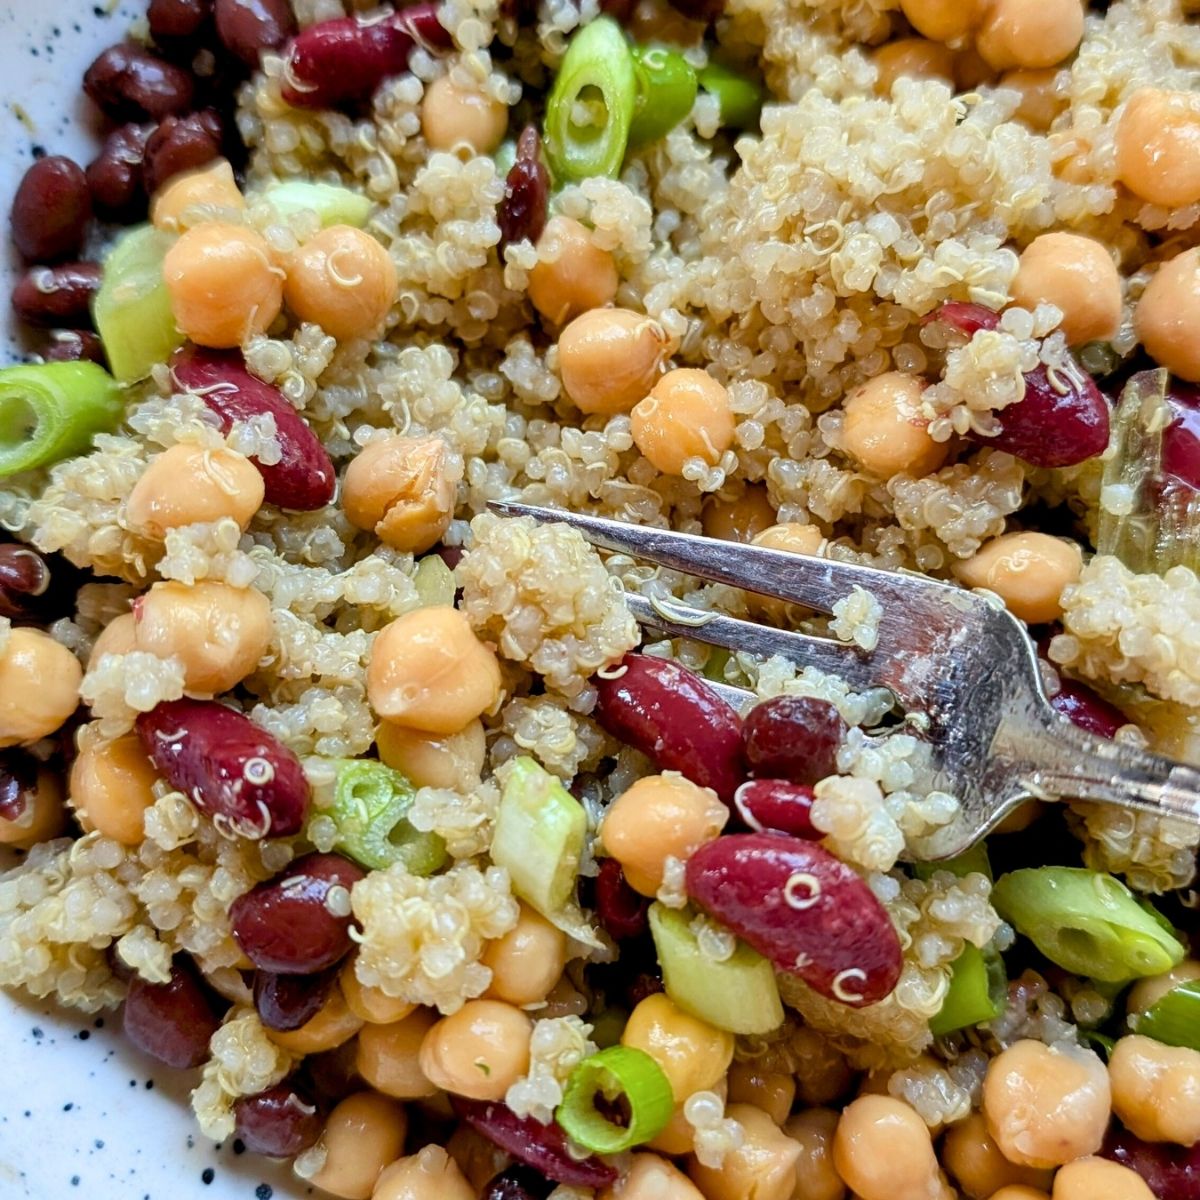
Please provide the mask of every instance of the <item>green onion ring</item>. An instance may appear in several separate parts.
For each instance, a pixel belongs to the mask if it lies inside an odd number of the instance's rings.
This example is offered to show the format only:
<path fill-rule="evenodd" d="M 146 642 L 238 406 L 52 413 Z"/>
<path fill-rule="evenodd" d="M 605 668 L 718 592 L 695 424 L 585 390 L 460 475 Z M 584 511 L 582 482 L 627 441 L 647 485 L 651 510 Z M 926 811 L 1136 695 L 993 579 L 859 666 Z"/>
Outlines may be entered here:
<path fill-rule="evenodd" d="M 557 1122 L 574 1142 L 593 1153 L 613 1154 L 650 1141 L 668 1124 L 676 1103 L 669 1081 L 654 1059 L 641 1050 L 617 1045 L 601 1051 L 580 1063 L 573 1071 L 567 1083 L 563 1100 L 555 1114 Z M 628 1127 L 623 1127 L 612 1122 L 596 1108 L 595 1098 L 598 1091 L 612 1101 L 623 1094 L 630 1113 Z"/>

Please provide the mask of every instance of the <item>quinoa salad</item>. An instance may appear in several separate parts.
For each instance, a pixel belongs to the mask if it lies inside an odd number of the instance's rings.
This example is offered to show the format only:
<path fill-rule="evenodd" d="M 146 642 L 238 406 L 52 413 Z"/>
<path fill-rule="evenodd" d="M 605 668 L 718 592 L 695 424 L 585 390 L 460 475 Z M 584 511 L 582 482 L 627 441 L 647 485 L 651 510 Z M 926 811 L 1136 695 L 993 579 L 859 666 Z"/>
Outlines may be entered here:
<path fill-rule="evenodd" d="M 1200 1200 L 1200 972 L 1196 824 L 1085 802 L 1029 801 L 965 855 L 930 855 L 961 801 L 935 772 L 919 714 L 816 668 L 644 632 L 626 601 L 633 593 L 876 649 L 881 603 L 857 588 L 828 615 L 594 549 L 574 528 L 488 507 L 516 501 L 935 578 L 988 592 L 1029 627 L 1054 709 L 1089 732 L 1200 765 L 1200 29 L 1180 0 L 434 0 L 396 8 L 348 0 L 151 0 L 146 16 L 89 66 L 82 88 L 105 122 L 91 163 L 43 154 L 17 185 L 8 230 L 23 265 L 11 297 L 31 352 L 0 377 L 0 986 L 88 1013 L 116 1010 L 132 1044 L 187 1077 L 199 1132 L 290 1163 L 298 1193 L 379 1200 Z"/>

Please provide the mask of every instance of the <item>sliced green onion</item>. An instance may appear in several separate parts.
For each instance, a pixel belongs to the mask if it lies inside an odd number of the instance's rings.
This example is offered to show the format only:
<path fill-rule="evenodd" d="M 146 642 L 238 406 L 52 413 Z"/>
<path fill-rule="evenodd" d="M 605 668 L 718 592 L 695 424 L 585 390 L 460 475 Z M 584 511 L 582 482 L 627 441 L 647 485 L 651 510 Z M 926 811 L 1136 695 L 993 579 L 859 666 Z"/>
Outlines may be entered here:
<path fill-rule="evenodd" d="M 614 1007 L 605 1009 L 592 1020 L 593 1025 L 592 1040 L 602 1049 L 618 1045 L 630 1014 L 624 1009 Z"/>
<path fill-rule="evenodd" d="M 584 846 L 588 820 L 583 809 L 557 778 L 547 772 L 531 758 L 519 757 L 508 767 L 496 818 L 491 854 L 493 861 L 508 870 L 514 893 L 552 922 L 571 905 Z"/>
<path fill-rule="evenodd" d="M 638 85 L 637 104 L 629 132 L 629 145 L 635 146 L 643 145 L 660 139 L 689 115 L 692 109 L 698 89 L 697 73 L 678 51 L 656 46 L 647 47 L 634 45 L 632 52 Z"/>
<path fill-rule="evenodd" d="M 1102 378 L 1112 374 L 1121 366 L 1123 359 L 1110 341 L 1093 341 L 1082 346 L 1075 353 L 1081 367 L 1095 378 Z"/>
<path fill-rule="evenodd" d="M 1180 984 L 1160 998 L 1147 1012 L 1129 1021 L 1134 1032 L 1154 1039 L 1168 1045 L 1200 1050 L 1200 980 Z"/>
<path fill-rule="evenodd" d="M 323 228 L 337 223 L 362 228 L 375 205 L 363 194 L 344 187 L 331 184 L 298 180 L 291 180 L 269 187 L 261 196 L 282 217 L 286 218 L 299 212 L 312 211 L 316 213 Z"/>
<path fill-rule="evenodd" d="M 1181 962 L 1186 950 L 1157 911 L 1139 901 L 1124 884 L 1109 874 L 1080 868 L 1044 867 L 1019 870 L 1002 876 L 994 886 L 991 897 L 998 914 L 1031 940 L 1047 959 L 1073 973 L 1105 982 L 1118 982 L 1163 973 Z"/>
<path fill-rule="evenodd" d="M 592 1153 L 607 1154 L 619 1153 L 653 1139 L 670 1121 L 675 1103 L 669 1079 L 652 1057 L 642 1050 L 623 1046 L 612 1046 L 582 1061 L 572 1072 L 567 1082 L 562 1102 L 555 1113 L 556 1121 L 574 1142 Z M 618 1125 L 602 1114 L 596 1106 L 597 1093 L 610 1103 L 624 1097 L 628 1110 L 628 1126 Z"/>
<path fill-rule="evenodd" d="M 712 647 L 707 660 L 702 671 L 703 676 L 712 681 L 724 683 L 726 680 L 725 669 L 731 657 L 730 651 L 721 647 Z"/>
<path fill-rule="evenodd" d="M 422 607 L 453 607 L 456 588 L 453 573 L 439 554 L 430 554 L 420 560 L 413 578 L 414 584 Z"/>
<path fill-rule="evenodd" d="M 1103 1060 L 1107 1063 L 1115 1047 L 1115 1041 L 1112 1037 L 1100 1033 L 1095 1030 L 1079 1029 L 1079 1036 L 1085 1043 L 1090 1045 Z"/>
<path fill-rule="evenodd" d="M 499 178 L 505 179 L 516 161 L 517 149 L 516 139 L 508 138 L 503 141 L 493 154 L 493 161 Z"/>
<path fill-rule="evenodd" d="M 101 285 L 93 300 L 93 318 L 113 374 L 120 382 L 133 382 L 145 378 L 156 364 L 164 363 L 186 340 L 175 324 L 169 293 L 163 274 L 163 261 L 176 236 L 145 224 L 131 230 L 118 241 L 104 261 Z"/>
<path fill-rule="evenodd" d="M 419 831 L 406 819 L 416 791 L 405 776 L 377 761 L 364 759 L 338 761 L 334 802 L 330 808 L 321 810 L 317 815 L 331 819 L 337 828 L 335 847 L 368 869 L 383 869 L 398 863 L 412 875 L 427 876 L 438 870 L 447 860 L 446 844 L 438 834 Z"/>
<path fill-rule="evenodd" d="M 698 80 L 700 89 L 717 97 L 720 105 L 720 119 L 722 125 L 743 129 L 754 129 L 758 123 L 764 98 L 761 86 L 749 77 L 715 63 L 711 63 L 699 73 Z"/>
<path fill-rule="evenodd" d="M 691 927 L 692 913 L 668 908 L 655 902 L 649 909 L 649 921 L 666 993 L 678 1007 L 718 1028 L 744 1035 L 771 1033 L 783 1023 L 784 1015 L 774 972 L 770 962 L 739 940 L 731 957 L 720 961 L 704 953 Z"/>
<path fill-rule="evenodd" d="M 622 164 L 637 103 L 638 86 L 632 53 L 621 29 L 612 18 L 600 16 L 573 35 L 546 104 L 544 146 L 556 180 L 574 182 L 593 176 L 617 177 Z"/>
<path fill-rule="evenodd" d="M 951 983 L 941 1010 L 930 1021 L 930 1030 L 936 1037 L 992 1020 L 1004 1011 L 1007 991 L 1007 978 L 1002 959 L 998 953 L 982 950 L 968 943 L 953 965 Z"/>
<path fill-rule="evenodd" d="M 993 877 L 988 853 L 984 842 L 978 842 L 962 854 L 952 858 L 931 862 L 921 862 L 913 865 L 914 874 L 920 879 L 927 881 L 937 872 L 945 871 L 961 878 L 973 873 L 984 874 L 990 881 Z"/>
<path fill-rule="evenodd" d="M 111 376 L 101 367 L 90 361 L 68 361 L 8 367 L 0 371 L 0 477 L 40 467 L 87 450 L 95 433 L 113 430 L 123 412 L 122 392 Z"/>

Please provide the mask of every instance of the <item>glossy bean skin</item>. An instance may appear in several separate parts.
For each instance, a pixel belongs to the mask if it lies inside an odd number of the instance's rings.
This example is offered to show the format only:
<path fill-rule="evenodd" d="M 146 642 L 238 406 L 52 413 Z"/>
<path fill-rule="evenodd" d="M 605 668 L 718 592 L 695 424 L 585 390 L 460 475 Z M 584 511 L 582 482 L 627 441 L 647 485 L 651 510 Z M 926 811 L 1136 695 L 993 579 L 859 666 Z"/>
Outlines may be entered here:
<path fill-rule="evenodd" d="M 735 810 L 746 826 L 755 832 L 776 832 L 806 839 L 818 840 L 824 835 L 812 824 L 811 811 L 815 796 L 811 787 L 788 780 L 755 779 L 742 784 L 735 794 Z"/>
<path fill-rule="evenodd" d="M 783 695 L 758 703 L 747 714 L 743 727 L 743 741 L 746 760 L 751 773 L 757 777 L 788 779 L 800 784 L 812 784 L 836 772 L 836 753 L 847 733 L 846 724 L 835 707 L 826 701 L 812 697 Z"/>
<path fill-rule="evenodd" d="M 357 865 L 337 854 L 312 853 L 295 861 L 278 876 L 259 885 L 233 902 L 229 911 L 235 940 L 258 969 L 287 975 L 311 975 L 337 964 L 352 948 L 350 929 L 352 923 L 347 896 L 344 915 L 331 910 L 331 891 L 337 887 L 347 891 L 365 874 Z"/>
<path fill-rule="evenodd" d="M 150 983 L 135 975 L 131 978 L 123 1012 L 123 1027 L 126 1037 L 143 1052 L 172 1067 L 187 1068 L 198 1066 L 208 1057 L 209 1042 L 220 1023 L 218 1014 L 196 970 L 189 960 L 177 958 L 172 966 L 170 982 L 162 985 Z"/>
<path fill-rule="evenodd" d="M 502 253 L 505 247 L 511 243 L 526 239 L 536 244 L 546 224 L 550 191 L 549 171 L 541 159 L 541 138 L 535 125 L 527 125 L 517 141 L 516 159 L 506 178 L 505 194 L 497 213 L 501 234 L 498 251 Z"/>
<path fill-rule="evenodd" d="M 155 127 L 147 123 L 130 122 L 116 128 L 106 136 L 99 154 L 87 167 L 85 172 L 93 206 L 96 212 L 105 219 L 125 223 L 135 222 L 144 216 L 147 208 L 147 198 L 142 179 L 142 168 L 146 144 Z"/>
<path fill-rule="evenodd" d="M 486 1183 L 482 1192 L 482 1200 L 545 1200 L 554 1189 L 555 1185 L 531 1167 L 519 1163 L 503 1170 Z"/>
<path fill-rule="evenodd" d="M 251 68 L 257 68 L 263 51 L 280 49 L 295 31 L 295 20 L 288 0 L 215 0 L 215 17 L 218 36 L 227 50 Z"/>
<path fill-rule="evenodd" d="M 607 933 L 617 941 L 638 937 L 648 930 L 649 900 L 635 892 L 626 880 L 620 863 L 614 858 L 606 858 L 601 861 L 595 884 L 595 906 L 598 919 Z"/>
<path fill-rule="evenodd" d="M 1114 1124 L 1103 1144 L 1100 1154 L 1133 1170 L 1141 1176 L 1158 1200 L 1200 1200 L 1200 1144 L 1191 1147 L 1145 1142 L 1126 1130 Z"/>
<path fill-rule="evenodd" d="M 0 543 L 0 616 L 15 621 L 36 621 L 46 625 L 72 611 L 78 587 L 83 577 L 82 572 L 58 555 L 45 555 L 21 543 Z"/>
<path fill-rule="evenodd" d="M 267 465 L 256 462 L 264 480 L 266 501 L 292 510 L 309 511 L 326 506 L 333 496 L 337 479 L 331 459 L 309 426 L 277 389 L 250 374 L 240 353 L 187 347 L 172 359 L 172 370 L 180 387 L 201 393 L 205 404 L 221 418 L 223 431 L 228 432 L 235 420 L 245 420 L 269 412 L 274 418 L 283 453 L 280 463 Z"/>
<path fill-rule="evenodd" d="M 87 69 L 83 82 L 84 91 L 105 114 L 117 121 L 160 120 L 167 116 L 186 112 L 192 107 L 194 84 L 192 76 L 186 71 L 131 43 L 121 43 L 104 50 Z"/>
<path fill-rule="evenodd" d="M 1121 727 L 1129 723 L 1126 717 L 1117 708 L 1082 684 L 1070 679 L 1062 678 L 1059 692 L 1050 701 L 1052 707 L 1079 727 L 1106 738 L 1112 739 Z"/>
<path fill-rule="evenodd" d="M 50 342 L 43 348 L 42 353 L 46 361 L 92 361 L 104 367 L 107 362 L 102 342 L 96 334 L 88 330 L 54 330 Z"/>
<path fill-rule="evenodd" d="M 25 751 L 17 749 L 0 750 L 0 819 L 12 822 L 20 819 L 25 813 L 37 784 L 37 761 Z"/>
<path fill-rule="evenodd" d="M 62 327 L 87 328 L 91 325 L 90 300 L 100 286 L 101 270 L 99 264 L 92 262 L 73 262 L 49 266 L 34 266 L 20 276 L 13 290 L 11 301 L 15 313 L 28 324 L 49 328 Z"/>
<path fill-rule="evenodd" d="M 613 736 L 648 755 L 662 771 L 676 770 L 699 786 L 712 788 L 726 804 L 731 804 L 735 790 L 744 777 L 741 721 L 736 712 L 699 677 L 672 661 L 632 653 L 624 655 L 615 678 L 596 677 L 598 696 L 595 718 Z"/>
<path fill-rule="evenodd" d="M 139 715 L 135 725 L 144 749 L 170 784 L 190 797 L 199 810 L 227 831 L 251 838 L 291 836 L 301 830 L 310 798 L 310 789 L 297 757 L 277 739 L 243 715 L 216 702 L 186 699 L 161 703 L 153 711 Z"/>
<path fill-rule="evenodd" d="M 266 1028 L 282 1032 L 298 1029 L 309 1021 L 323 1007 L 336 980 L 336 971 L 330 969 L 314 975 L 287 975 L 261 970 L 256 972 L 253 989 L 254 1004 L 260 1019 Z"/>
<path fill-rule="evenodd" d="M 322 1120 L 317 1105 L 304 1086 L 293 1080 L 285 1081 L 261 1093 L 239 1098 L 234 1105 L 236 1133 L 250 1152 L 278 1158 L 292 1157 L 313 1145 L 321 1134 Z"/>
<path fill-rule="evenodd" d="M 181 116 L 170 116 L 163 119 L 145 143 L 143 163 L 143 179 L 146 192 L 151 196 L 174 175 L 204 166 L 220 155 L 224 127 L 219 116 L 212 108 Z"/>
<path fill-rule="evenodd" d="M 817 844 L 776 834 L 733 834 L 701 846 L 687 862 L 686 883 L 689 897 L 782 970 L 797 975 L 826 998 L 857 1008 L 874 1003 L 891 993 L 900 975 L 903 952 L 886 910 L 858 874 Z"/>
<path fill-rule="evenodd" d="M 1161 470 L 1167 484 L 1181 485 L 1193 491 L 1200 491 L 1200 387 L 1173 380 L 1166 394 L 1166 402 L 1173 418 L 1172 423 L 1163 432 Z"/>
<path fill-rule="evenodd" d="M 155 40 L 189 38 L 197 34 L 211 14 L 212 0 L 150 0 L 147 11 L 147 19 L 151 35 Z"/>
<path fill-rule="evenodd" d="M 56 155 L 40 158 L 24 174 L 15 192 L 10 215 L 10 235 L 17 250 L 29 262 L 50 263 L 78 255 L 91 214 L 91 203 L 85 174 L 78 165 L 66 157 Z"/>

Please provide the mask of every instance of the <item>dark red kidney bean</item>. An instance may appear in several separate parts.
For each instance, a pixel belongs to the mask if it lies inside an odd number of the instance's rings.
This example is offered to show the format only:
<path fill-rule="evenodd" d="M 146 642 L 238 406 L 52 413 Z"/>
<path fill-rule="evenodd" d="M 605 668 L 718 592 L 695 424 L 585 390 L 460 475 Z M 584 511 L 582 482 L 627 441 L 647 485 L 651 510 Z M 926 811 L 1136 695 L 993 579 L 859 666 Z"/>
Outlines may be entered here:
<path fill-rule="evenodd" d="M 686 884 L 689 897 L 783 971 L 797 975 L 825 998 L 853 1007 L 862 1007 L 886 998 L 898 981 L 903 962 L 899 940 L 886 910 L 858 874 L 816 843 L 776 834 L 732 834 L 701 846 L 686 863 Z"/>
<path fill-rule="evenodd" d="M 130 223 L 140 220 L 146 212 L 147 198 L 142 180 L 142 166 L 146 142 L 155 127 L 149 124 L 127 123 L 107 134 L 99 155 L 86 167 L 86 176 L 94 209 L 103 218 L 117 222 Z"/>
<path fill-rule="evenodd" d="M 438 4 L 421 2 L 380 20 L 363 21 L 357 18 L 337 18 L 308 27 L 289 43 L 282 95 L 288 103 L 298 107 L 330 108 L 368 99 L 383 80 L 406 71 L 411 50 L 419 44 L 427 48 L 449 50 L 453 44 L 449 34 L 437 19 Z"/>
<path fill-rule="evenodd" d="M 1130 1168 L 1140 1176 L 1158 1200 L 1200 1200 L 1200 1143 L 1190 1147 L 1161 1143 L 1147 1143 L 1116 1124 L 1111 1127 L 1100 1152 L 1102 1156 Z"/>
<path fill-rule="evenodd" d="M 91 361 L 103 366 L 107 364 L 102 342 L 95 333 L 85 330 L 55 330 L 51 335 L 51 340 L 41 351 L 46 361 Z"/>
<path fill-rule="evenodd" d="M 44 606 L 39 602 L 48 594 L 52 581 L 50 569 L 45 559 L 36 551 L 19 543 L 0 544 L 0 616 L 13 620 L 26 620 L 37 617 Z"/>
<path fill-rule="evenodd" d="M 665 989 L 661 977 L 647 972 L 639 972 L 629 983 L 625 992 L 625 999 L 630 1009 L 634 1008 L 645 999 L 652 995 L 662 993 Z"/>
<path fill-rule="evenodd" d="M 743 727 L 743 743 L 746 760 L 752 774 L 761 777 L 790 779 L 795 782 L 811 784 L 836 772 L 836 755 L 849 730 L 834 704 L 814 697 L 783 695 L 766 700 L 754 706 L 746 716 Z"/>
<path fill-rule="evenodd" d="M 595 882 L 595 904 L 597 916 L 603 928 L 614 940 L 621 941 L 640 936 L 648 929 L 649 900 L 633 890 L 627 882 L 619 862 L 615 859 L 607 858 L 601 861 L 598 875 Z"/>
<path fill-rule="evenodd" d="M 187 71 L 132 43 L 121 43 L 104 50 L 87 69 L 83 82 L 84 91 L 105 114 L 117 121 L 160 120 L 167 116 L 187 112 L 193 105 L 194 80 Z"/>
<path fill-rule="evenodd" d="M 215 701 L 183 699 L 165 702 L 137 718 L 136 729 L 144 749 L 172 786 L 186 794 L 220 831 L 252 839 L 291 836 L 301 830 L 312 793 L 299 761 L 287 746 L 245 716 Z"/>
<path fill-rule="evenodd" d="M 311 1091 L 322 1106 L 332 1107 L 348 1095 L 363 1088 L 364 1082 L 357 1070 L 357 1039 L 351 1039 L 332 1050 L 307 1056 L 303 1063 L 304 1077 Z"/>
<path fill-rule="evenodd" d="M 524 1164 L 514 1164 L 492 1178 L 484 1187 L 481 1200 L 546 1200 L 556 1185 L 534 1169 Z"/>
<path fill-rule="evenodd" d="M 810 786 L 788 780 L 754 779 L 741 785 L 735 794 L 734 806 L 745 825 L 755 832 L 777 832 L 800 838 L 818 840 L 824 835 L 812 824 L 811 813 L 815 793 Z"/>
<path fill-rule="evenodd" d="M 256 972 L 253 988 L 253 997 L 256 1010 L 264 1026 L 279 1031 L 295 1030 L 307 1023 L 324 1005 L 333 987 L 337 972 L 331 969 L 314 975 L 287 975 L 264 971 Z"/>
<path fill-rule="evenodd" d="M 508 244 L 526 239 L 536 244 L 546 224 L 550 189 L 549 172 L 541 158 L 541 138 L 535 125 L 525 126 L 518 140 L 516 159 L 506 178 L 505 194 L 497 212 L 497 220 L 501 233 L 498 249 L 502 252 Z"/>
<path fill-rule="evenodd" d="M 199 32 L 212 11 L 212 0 L 150 0 L 147 12 L 147 19 L 151 35 L 155 40 L 189 38 Z"/>
<path fill-rule="evenodd" d="M 455 1112 L 478 1132 L 525 1165 L 532 1167 L 548 1179 L 569 1186 L 600 1189 L 613 1185 L 618 1176 L 617 1169 L 595 1156 L 579 1160 L 571 1154 L 565 1134 L 557 1124 L 545 1125 L 531 1118 L 520 1118 L 502 1102 L 483 1102 L 450 1097 Z"/>
<path fill-rule="evenodd" d="M 262 52 L 281 48 L 296 31 L 294 15 L 287 0 L 215 0 L 215 14 L 217 33 L 227 50 L 251 68 L 257 68 Z"/>
<path fill-rule="evenodd" d="M 276 1158 L 289 1158 L 311 1147 L 319 1138 L 322 1128 L 322 1119 L 317 1106 L 305 1087 L 296 1080 L 287 1080 L 263 1092 L 240 1098 L 234 1104 L 235 1132 L 250 1152 Z"/>
<path fill-rule="evenodd" d="M 332 461 L 306 422 L 276 388 L 251 375 L 238 351 L 215 351 L 192 346 L 181 350 L 172 360 L 173 375 L 180 387 L 200 394 L 205 404 L 221 418 L 223 431 L 228 432 L 235 420 L 246 420 L 269 412 L 274 418 L 283 453 L 280 463 L 269 465 L 255 462 L 264 479 L 266 500 L 287 509 L 309 511 L 326 506 L 334 495 L 336 476 Z"/>
<path fill-rule="evenodd" d="M 364 874 L 362 868 L 338 854 L 312 853 L 293 862 L 284 872 L 236 899 L 229 910 L 234 939 L 258 969 L 288 975 L 310 975 L 337 964 L 352 948 L 350 933 L 353 916 L 332 910 L 329 892 L 337 887 L 348 891 Z"/>
<path fill-rule="evenodd" d="M 1200 388 L 1173 379 L 1165 397 L 1174 420 L 1162 433 L 1161 471 L 1164 476 L 1195 491 L 1200 491 Z"/>
<path fill-rule="evenodd" d="M 37 160 L 25 173 L 17 187 L 10 214 L 10 234 L 18 251 L 27 261 L 49 263 L 76 256 L 82 244 L 91 212 L 90 196 L 84 171 L 74 162 L 63 156 L 48 156 Z"/>
<path fill-rule="evenodd" d="M 19 278 L 13 290 L 11 301 L 14 311 L 24 322 L 43 327 L 69 326 L 86 327 L 91 325 L 90 300 L 100 286 L 101 272 L 100 265 L 91 261 L 31 267 Z"/>
<path fill-rule="evenodd" d="M 211 108 L 181 116 L 170 116 L 163 119 L 145 143 L 143 163 L 143 183 L 147 194 L 151 196 L 174 175 L 204 166 L 220 155 L 223 136 L 223 127 L 219 115 Z"/>
<path fill-rule="evenodd" d="M 1060 690 L 1050 701 L 1053 708 L 1076 725 L 1099 736 L 1111 739 L 1121 727 L 1129 723 L 1128 719 L 1113 705 L 1079 682 L 1064 677 L 1060 682 Z"/>
<path fill-rule="evenodd" d="M 613 678 L 595 677 L 599 697 L 594 716 L 611 735 L 649 756 L 661 770 L 676 770 L 696 784 L 712 788 L 726 804 L 731 804 L 735 790 L 744 777 L 740 719 L 735 711 L 698 676 L 673 661 L 632 653 L 625 655 Z"/>
<path fill-rule="evenodd" d="M 177 958 L 172 965 L 171 978 L 167 984 L 152 984 L 135 975 L 131 978 L 124 1006 L 123 1026 L 126 1037 L 143 1052 L 172 1067 L 187 1068 L 198 1066 L 207 1059 L 210 1039 L 220 1023 L 216 1009 L 195 968 L 187 959 Z"/>
<path fill-rule="evenodd" d="M 37 783 L 37 760 L 24 751 L 17 749 L 0 750 L 0 818 L 9 821 L 17 821 L 23 816 L 33 796 Z"/>

